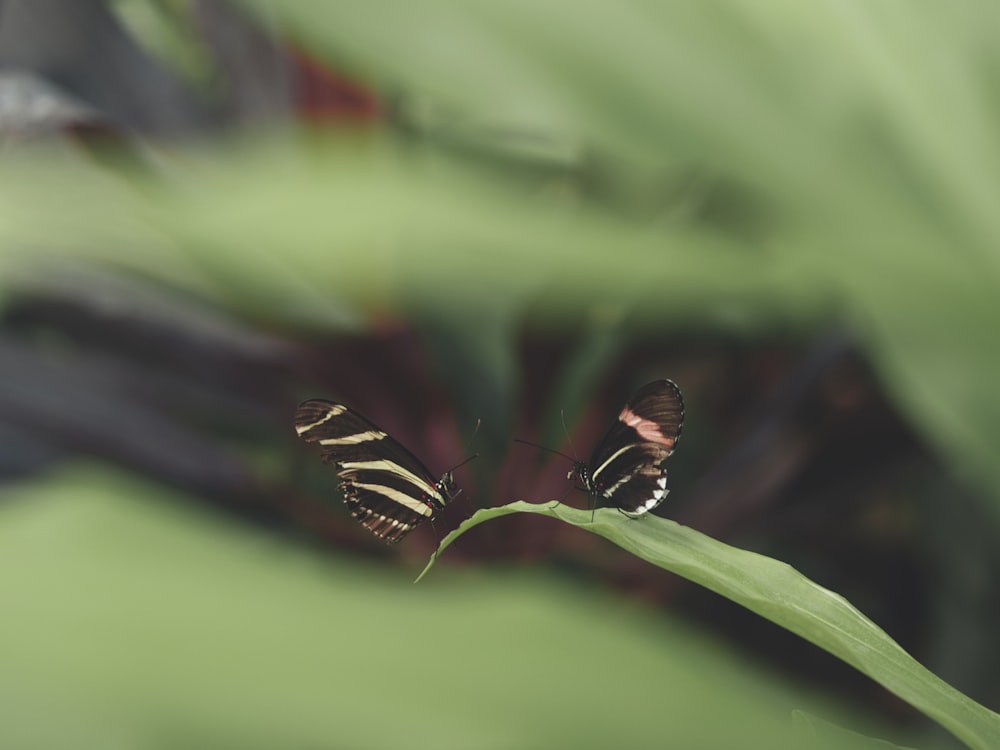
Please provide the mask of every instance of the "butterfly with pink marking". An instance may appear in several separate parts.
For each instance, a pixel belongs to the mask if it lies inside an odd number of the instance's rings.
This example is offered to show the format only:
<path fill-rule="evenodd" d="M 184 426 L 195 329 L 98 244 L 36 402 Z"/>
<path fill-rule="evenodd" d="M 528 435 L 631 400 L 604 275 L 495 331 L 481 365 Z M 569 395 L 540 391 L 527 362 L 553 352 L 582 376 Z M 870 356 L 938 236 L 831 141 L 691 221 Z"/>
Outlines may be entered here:
<path fill-rule="evenodd" d="M 657 507 L 666 497 L 667 472 L 664 461 L 672 454 L 681 434 L 685 414 L 683 398 L 679 387 L 672 380 L 662 379 L 644 385 L 628 400 L 615 421 L 594 449 L 589 462 L 577 461 L 569 473 L 567 479 L 578 477 L 588 492 L 595 498 L 617 508 L 629 517 L 639 517 Z"/>

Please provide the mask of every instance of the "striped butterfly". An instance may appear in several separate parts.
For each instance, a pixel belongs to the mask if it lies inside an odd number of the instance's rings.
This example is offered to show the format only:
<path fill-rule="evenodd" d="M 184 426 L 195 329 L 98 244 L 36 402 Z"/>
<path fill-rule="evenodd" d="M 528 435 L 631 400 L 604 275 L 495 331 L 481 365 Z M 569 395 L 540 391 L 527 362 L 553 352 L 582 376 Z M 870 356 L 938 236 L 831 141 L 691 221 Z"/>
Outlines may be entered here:
<path fill-rule="evenodd" d="M 357 412 L 345 405 L 313 398 L 300 404 L 295 413 L 295 429 L 302 440 L 320 445 L 322 461 L 334 464 L 340 480 L 345 502 L 351 514 L 366 528 L 382 540 L 391 544 L 399 541 L 423 521 L 430 519 L 458 494 L 451 469 L 436 482 L 427 468 L 401 444 Z"/>
<path fill-rule="evenodd" d="M 671 380 L 661 379 L 644 385 L 628 400 L 615 421 L 594 449 L 589 462 L 577 461 L 567 476 L 568 480 L 578 476 L 587 491 L 596 499 L 605 501 L 631 517 L 638 517 L 656 508 L 667 495 L 665 461 L 672 453 L 681 434 L 684 418 L 684 404 L 680 388 Z"/>

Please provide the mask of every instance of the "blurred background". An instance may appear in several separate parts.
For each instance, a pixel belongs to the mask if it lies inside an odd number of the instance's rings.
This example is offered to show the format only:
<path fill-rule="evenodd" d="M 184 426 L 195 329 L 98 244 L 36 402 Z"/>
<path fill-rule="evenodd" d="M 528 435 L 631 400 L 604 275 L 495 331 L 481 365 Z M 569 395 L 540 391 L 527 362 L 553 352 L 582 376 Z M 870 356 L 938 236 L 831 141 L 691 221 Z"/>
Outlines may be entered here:
<path fill-rule="evenodd" d="M 781 559 L 851 601 L 936 674 L 987 707 L 1000 708 L 998 559 L 1000 555 L 1000 211 L 1000 12 L 984 0 L 921 7 L 887 2 L 586 4 L 429 0 L 349 2 L 183 0 L 0 0 L 0 748 L 765 747 L 870 746 L 825 722 L 920 748 L 958 744 L 863 675 L 766 621 L 577 529 L 535 516 L 504 517 L 463 535 L 420 586 L 410 584 L 440 538 L 479 506 L 563 498 L 569 461 L 511 441 L 517 437 L 585 458 L 632 390 L 665 376 L 681 384 L 688 408 L 683 438 L 669 465 L 671 496 L 656 512 L 730 543 Z M 385 548 L 346 514 L 333 473 L 293 435 L 292 412 L 309 396 L 345 400 L 411 448 L 436 476 L 476 451 L 481 457 L 458 472 L 463 494 L 436 522 Z"/>

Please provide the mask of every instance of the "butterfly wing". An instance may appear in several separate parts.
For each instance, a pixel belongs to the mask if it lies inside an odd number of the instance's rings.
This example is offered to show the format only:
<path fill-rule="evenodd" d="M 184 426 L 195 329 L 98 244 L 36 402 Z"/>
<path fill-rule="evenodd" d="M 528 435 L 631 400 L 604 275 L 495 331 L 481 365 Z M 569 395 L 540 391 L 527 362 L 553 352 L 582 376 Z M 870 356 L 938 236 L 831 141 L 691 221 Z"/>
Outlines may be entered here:
<path fill-rule="evenodd" d="M 322 460 L 334 465 L 340 479 L 345 501 L 352 515 L 375 535 L 389 543 L 397 542 L 423 521 L 430 518 L 451 499 L 447 491 L 440 488 L 424 465 L 402 445 L 360 414 L 345 405 L 314 398 L 300 404 L 295 415 L 295 427 L 300 439 L 320 445 Z"/>
<path fill-rule="evenodd" d="M 641 515 L 655 508 L 667 496 L 665 459 L 671 455 L 681 434 L 684 417 L 683 397 L 677 385 L 668 379 L 650 382 L 638 390 L 625 405 L 605 436 L 596 446 L 588 467 L 589 489 L 598 497 L 629 514 Z"/>

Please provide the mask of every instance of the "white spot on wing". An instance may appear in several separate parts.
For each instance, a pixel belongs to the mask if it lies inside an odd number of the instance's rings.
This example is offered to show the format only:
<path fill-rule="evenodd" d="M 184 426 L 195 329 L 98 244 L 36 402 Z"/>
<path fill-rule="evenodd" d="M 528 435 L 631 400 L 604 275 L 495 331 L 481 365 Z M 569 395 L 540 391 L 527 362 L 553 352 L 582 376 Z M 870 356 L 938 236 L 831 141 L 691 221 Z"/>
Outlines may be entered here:
<path fill-rule="evenodd" d="M 387 523 L 400 528 L 405 531 L 415 528 L 414 525 L 405 523 L 396 519 L 389 518 L 381 514 L 377 514 L 369 508 L 361 507 L 352 510 L 352 515 L 359 520 L 363 522 L 370 517 L 374 516 L 378 518 L 380 522 Z M 372 530 L 379 536 L 384 536 L 385 532 Z"/>
<path fill-rule="evenodd" d="M 668 494 L 666 490 L 655 490 L 652 497 L 633 511 L 622 511 L 631 518 L 637 518 L 645 514 L 654 509 L 661 504 L 666 495 Z"/>

